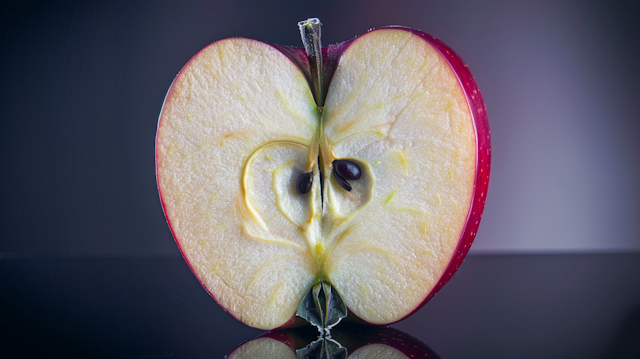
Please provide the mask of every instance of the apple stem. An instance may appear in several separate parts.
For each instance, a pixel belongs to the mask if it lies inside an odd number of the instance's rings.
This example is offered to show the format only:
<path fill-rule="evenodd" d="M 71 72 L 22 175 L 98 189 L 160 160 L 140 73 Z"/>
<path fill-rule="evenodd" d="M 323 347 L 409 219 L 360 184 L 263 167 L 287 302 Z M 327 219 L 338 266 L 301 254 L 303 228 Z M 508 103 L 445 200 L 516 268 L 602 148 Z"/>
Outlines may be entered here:
<path fill-rule="evenodd" d="M 308 57 L 311 74 L 312 84 L 312 91 L 318 108 L 324 107 L 324 97 L 322 91 L 323 87 L 322 80 L 322 58 L 321 35 L 321 24 L 319 18 L 310 18 L 306 20 L 298 23 L 303 43 Z"/>

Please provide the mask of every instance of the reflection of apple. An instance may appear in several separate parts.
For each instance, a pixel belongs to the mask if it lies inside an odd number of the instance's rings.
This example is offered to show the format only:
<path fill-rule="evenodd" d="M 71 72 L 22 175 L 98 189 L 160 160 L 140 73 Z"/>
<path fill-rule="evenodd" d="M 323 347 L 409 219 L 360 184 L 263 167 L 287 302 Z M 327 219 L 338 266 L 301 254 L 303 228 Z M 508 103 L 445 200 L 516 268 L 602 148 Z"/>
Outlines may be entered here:
<path fill-rule="evenodd" d="M 459 267 L 476 233 L 485 201 L 490 165 L 489 129 L 485 109 L 477 84 L 463 61 L 442 42 L 417 30 L 395 27 L 373 30 L 354 40 L 319 50 L 319 25 L 311 21 L 300 25 L 306 31 L 306 51 L 238 38 L 217 41 L 200 51 L 180 72 L 168 92 L 159 121 L 156 146 L 157 181 L 164 210 L 179 248 L 203 286 L 229 313 L 250 326 L 265 329 L 291 325 L 303 297 L 322 307 L 329 294 L 357 317 L 372 324 L 389 324 L 410 315 L 435 294 Z"/>
<path fill-rule="evenodd" d="M 415 358 L 440 358 L 437 354 L 425 344 L 413 337 L 396 329 L 385 327 L 372 327 L 366 328 L 353 326 L 346 330 L 337 329 L 331 332 L 331 338 L 318 338 L 301 331 L 284 330 L 268 332 L 256 338 L 243 343 L 227 356 L 228 359 L 263 358 L 267 359 L 274 358 L 349 358 L 353 359 L 360 358 L 400 359 Z"/>

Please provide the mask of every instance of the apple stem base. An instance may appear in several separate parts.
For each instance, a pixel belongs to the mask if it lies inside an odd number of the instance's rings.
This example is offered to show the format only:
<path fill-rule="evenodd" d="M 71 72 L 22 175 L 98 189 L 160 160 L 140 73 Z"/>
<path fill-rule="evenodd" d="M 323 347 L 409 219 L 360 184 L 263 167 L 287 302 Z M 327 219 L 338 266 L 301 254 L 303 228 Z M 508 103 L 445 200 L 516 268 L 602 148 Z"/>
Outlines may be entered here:
<path fill-rule="evenodd" d="M 321 39 L 321 24 L 318 18 L 311 18 L 304 21 L 300 21 L 298 24 L 300 31 L 303 44 L 308 58 L 311 75 L 312 89 L 314 98 L 318 107 L 323 107 L 325 94 L 323 90 L 324 86 L 323 81 L 323 65 Z"/>

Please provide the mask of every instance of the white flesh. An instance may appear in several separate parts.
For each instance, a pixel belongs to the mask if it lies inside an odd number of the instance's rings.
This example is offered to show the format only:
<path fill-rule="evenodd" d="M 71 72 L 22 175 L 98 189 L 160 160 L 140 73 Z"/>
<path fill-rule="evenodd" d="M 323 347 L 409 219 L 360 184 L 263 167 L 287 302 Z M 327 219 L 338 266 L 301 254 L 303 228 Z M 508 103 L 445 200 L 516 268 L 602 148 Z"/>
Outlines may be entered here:
<path fill-rule="evenodd" d="M 263 329 L 278 327 L 291 318 L 308 287 L 319 278 L 329 279 L 352 312 L 371 323 L 388 323 L 401 319 L 419 305 L 438 281 L 455 250 L 469 210 L 475 170 L 475 143 L 474 130 L 466 101 L 455 75 L 441 56 L 422 39 L 404 30 L 378 30 L 362 36 L 345 51 L 332 81 L 326 103 L 322 128 L 308 85 L 301 71 L 279 51 L 264 43 L 243 39 L 217 41 L 199 53 L 180 73 L 167 96 L 159 124 L 157 143 L 158 184 L 167 216 L 181 251 L 202 283 L 226 310 L 246 324 Z M 331 161 L 342 158 L 352 159 L 362 166 L 363 178 L 351 182 L 354 191 L 346 192 L 331 178 Z M 300 174 L 314 170 L 313 188 L 308 195 L 297 195 L 294 183 Z M 324 206 L 322 210 L 317 158 L 320 151 L 324 176 Z"/>

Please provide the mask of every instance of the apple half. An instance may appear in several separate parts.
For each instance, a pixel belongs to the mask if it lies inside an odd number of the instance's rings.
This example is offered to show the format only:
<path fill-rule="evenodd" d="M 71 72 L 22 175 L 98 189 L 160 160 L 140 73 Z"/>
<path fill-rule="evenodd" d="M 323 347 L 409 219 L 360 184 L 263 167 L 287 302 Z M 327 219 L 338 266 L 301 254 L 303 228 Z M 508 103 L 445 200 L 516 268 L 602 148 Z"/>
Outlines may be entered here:
<path fill-rule="evenodd" d="M 297 314 L 308 319 L 300 308 L 321 311 L 343 306 L 359 319 L 372 324 L 388 324 L 403 319 L 421 307 L 451 278 L 462 262 L 476 234 L 484 206 L 489 178 L 491 150 L 487 114 L 477 83 L 461 58 L 442 42 L 418 30 L 399 27 L 379 28 L 342 44 L 321 48 L 317 18 L 300 23 L 306 50 L 279 46 L 242 38 L 225 39 L 210 44 L 192 58 L 174 80 L 164 102 L 157 129 L 156 148 L 157 183 L 164 211 L 175 240 L 188 264 L 205 289 L 229 313 L 249 326 L 267 330 L 292 324 Z M 333 325 L 339 318 L 320 322 L 321 327 Z"/>

